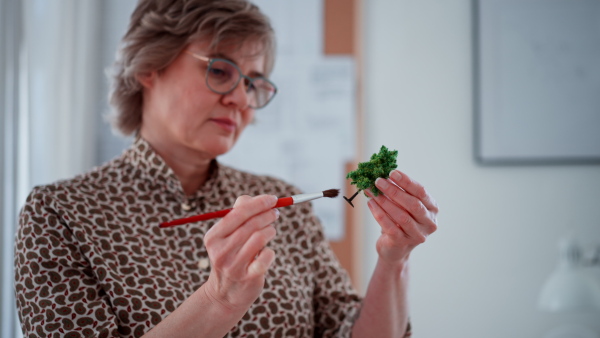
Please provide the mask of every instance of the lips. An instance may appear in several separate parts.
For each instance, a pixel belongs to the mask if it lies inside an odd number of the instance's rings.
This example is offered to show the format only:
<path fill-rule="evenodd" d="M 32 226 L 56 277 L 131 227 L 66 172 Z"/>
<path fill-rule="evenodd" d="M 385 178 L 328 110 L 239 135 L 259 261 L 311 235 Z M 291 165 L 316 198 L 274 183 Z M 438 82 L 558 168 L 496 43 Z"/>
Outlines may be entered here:
<path fill-rule="evenodd" d="M 233 120 L 226 118 L 214 118 L 210 120 L 215 123 L 219 126 L 224 130 L 228 132 L 234 132 L 237 126 L 237 124 Z"/>

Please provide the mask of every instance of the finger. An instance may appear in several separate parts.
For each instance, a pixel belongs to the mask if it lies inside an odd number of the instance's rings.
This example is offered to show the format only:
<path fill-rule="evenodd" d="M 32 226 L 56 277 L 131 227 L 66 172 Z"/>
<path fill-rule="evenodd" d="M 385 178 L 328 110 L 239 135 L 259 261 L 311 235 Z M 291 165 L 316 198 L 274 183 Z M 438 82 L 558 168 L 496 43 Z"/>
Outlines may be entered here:
<path fill-rule="evenodd" d="M 237 254 L 236 258 L 236 262 L 245 266 L 248 266 L 255 258 L 266 246 L 270 240 L 272 240 L 276 235 L 276 229 L 272 226 L 268 226 L 253 233 L 249 238 L 243 245 Z"/>
<path fill-rule="evenodd" d="M 404 236 L 409 237 L 403 229 L 393 222 L 389 215 L 383 209 L 375 200 L 371 198 L 367 203 L 370 210 L 375 219 L 382 229 L 382 232 L 389 234 L 399 233 Z"/>
<path fill-rule="evenodd" d="M 416 222 L 410 214 L 390 201 L 384 196 L 381 195 L 377 197 L 371 198 L 368 204 L 373 214 L 385 233 L 393 233 L 393 228 L 399 229 L 404 233 L 407 238 L 415 239 L 421 243 L 424 239 L 424 232 L 420 229 L 420 225 Z"/>
<path fill-rule="evenodd" d="M 389 179 L 396 185 L 404 190 L 409 194 L 415 197 L 420 200 L 427 209 L 433 212 L 438 212 L 438 208 L 437 203 L 433 199 L 427 192 L 423 186 L 406 175 L 398 170 L 394 170 L 390 172 Z"/>
<path fill-rule="evenodd" d="M 205 242 L 211 261 L 212 266 L 216 269 L 232 269 L 238 272 L 245 271 L 248 266 L 257 255 L 276 234 L 274 226 L 268 226 L 258 230 L 251 234 L 248 240 L 244 242 L 235 242 L 229 239 L 211 238 Z"/>
<path fill-rule="evenodd" d="M 244 244 L 246 243 L 253 233 L 259 231 L 275 222 L 279 216 L 280 212 L 276 209 L 270 209 L 249 219 L 249 220 L 236 229 L 227 237 L 225 239 L 224 249 L 233 254 L 237 254 Z"/>
<path fill-rule="evenodd" d="M 375 183 L 377 187 L 384 193 L 376 197 L 374 197 L 384 209 L 384 210 L 395 211 L 400 207 L 407 212 L 419 223 L 428 225 L 432 224 L 431 213 L 419 199 L 400 188 L 386 179 L 378 178 Z"/>
<path fill-rule="evenodd" d="M 248 273 L 251 277 L 256 276 L 263 275 L 266 273 L 273 262 L 275 257 L 275 254 L 273 250 L 269 248 L 264 248 L 248 266 Z"/>
<path fill-rule="evenodd" d="M 228 236 L 240 226 L 253 216 L 264 212 L 274 207 L 277 201 L 277 197 L 272 195 L 261 195 L 256 197 L 244 196 L 238 197 L 231 212 L 222 219 L 210 229 L 211 235 L 214 236 L 223 238 Z"/>
<path fill-rule="evenodd" d="M 242 203 L 243 203 L 252 199 L 252 196 L 246 195 L 241 195 L 236 199 L 232 208 L 234 208 Z"/>
<path fill-rule="evenodd" d="M 224 217 L 207 230 L 206 234 L 205 232 L 205 237 L 211 237 L 213 232 L 219 234 L 220 234 L 223 238 L 222 233 L 228 231 L 229 227 L 225 224 L 229 221 Z M 253 197 L 247 195 L 243 195 L 238 197 L 234 203 L 234 205 L 232 208 L 239 204 L 249 200 Z M 232 211 L 230 213 L 234 211 L 232 209 Z M 227 216 L 229 215 L 228 213 Z"/>

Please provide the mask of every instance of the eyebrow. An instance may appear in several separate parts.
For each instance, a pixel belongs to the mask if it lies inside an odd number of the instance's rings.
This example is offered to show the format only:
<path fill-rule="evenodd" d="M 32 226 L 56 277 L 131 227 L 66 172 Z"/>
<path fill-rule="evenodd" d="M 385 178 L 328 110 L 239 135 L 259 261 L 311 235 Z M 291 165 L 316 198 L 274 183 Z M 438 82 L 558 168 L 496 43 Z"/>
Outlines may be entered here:
<path fill-rule="evenodd" d="M 239 65 L 228 56 L 225 54 L 218 52 L 216 53 L 209 53 L 207 56 L 210 58 L 218 58 L 227 60 L 235 64 L 235 65 L 239 67 Z M 252 77 L 253 78 L 262 77 L 266 78 L 266 77 L 262 72 L 254 71 L 250 71 L 250 73 L 245 75 Z"/>

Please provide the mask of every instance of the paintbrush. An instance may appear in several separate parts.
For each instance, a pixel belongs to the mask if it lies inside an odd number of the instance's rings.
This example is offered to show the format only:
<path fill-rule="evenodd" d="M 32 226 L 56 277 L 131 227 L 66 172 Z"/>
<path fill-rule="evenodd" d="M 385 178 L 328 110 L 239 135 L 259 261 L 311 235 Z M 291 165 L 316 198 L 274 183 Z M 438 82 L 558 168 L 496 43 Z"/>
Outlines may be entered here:
<path fill-rule="evenodd" d="M 279 198 L 274 208 L 279 208 L 313 200 L 324 197 L 333 198 L 337 197 L 339 194 L 339 189 L 330 189 L 317 193 L 301 194 Z M 229 213 L 234 208 L 231 208 L 189 217 L 185 218 L 177 219 L 167 222 L 160 223 L 159 227 L 164 228 L 200 221 L 223 217 Z"/>

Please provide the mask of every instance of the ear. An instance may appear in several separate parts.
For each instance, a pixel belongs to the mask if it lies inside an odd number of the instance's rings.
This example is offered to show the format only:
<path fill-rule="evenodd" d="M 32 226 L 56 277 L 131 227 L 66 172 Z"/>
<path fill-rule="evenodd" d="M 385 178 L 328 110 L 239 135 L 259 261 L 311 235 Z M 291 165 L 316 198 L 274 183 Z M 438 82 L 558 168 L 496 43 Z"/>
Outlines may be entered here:
<path fill-rule="evenodd" d="M 154 81 L 156 77 L 156 73 L 157 72 L 153 71 L 151 72 L 141 73 L 137 75 L 136 74 L 136 78 L 144 88 L 148 89 L 153 87 Z"/>

